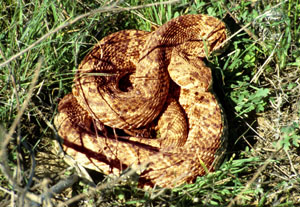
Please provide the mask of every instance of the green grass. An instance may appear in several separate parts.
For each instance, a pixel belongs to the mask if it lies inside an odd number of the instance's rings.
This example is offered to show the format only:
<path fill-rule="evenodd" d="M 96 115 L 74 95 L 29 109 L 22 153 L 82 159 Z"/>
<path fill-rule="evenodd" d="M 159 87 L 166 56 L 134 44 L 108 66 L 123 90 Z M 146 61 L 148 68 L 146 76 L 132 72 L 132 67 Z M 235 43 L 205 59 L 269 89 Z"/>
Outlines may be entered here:
<path fill-rule="evenodd" d="M 51 149 L 55 134 L 52 124 L 59 100 L 70 91 L 74 73 L 78 65 L 88 51 L 98 40 L 111 33 L 126 29 L 151 30 L 152 26 L 158 26 L 177 16 L 193 13 L 203 13 L 215 16 L 225 21 L 233 35 L 229 48 L 220 57 L 211 57 L 206 64 L 214 70 L 214 88 L 226 112 L 229 125 L 229 145 L 223 165 L 214 173 L 198 178 L 194 184 L 185 185 L 169 190 L 154 189 L 146 191 L 137 188 L 134 182 L 126 181 L 110 186 L 100 185 L 109 181 L 101 179 L 96 190 L 80 181 L 52 199 L 53 207 L 75 196 L 81 197 L 73 206 L 256 206 L 300 206 L 299 150 L 300 134 L 299 120 L 300 116 L 300 24 L 300 2 L 288 0 L 277 3 L 271 0 L 253 1 L 193 1 L 183 0 L 174 4 L 151 6 L 146 8 L 132 9 L 137 5 L 146 5 L 155 1 L 130 0 L 114 5 L 113 1 L 24 1 L 9 0 L 0 2 L 1 13 L 0 18 L 0 136 L 1 143 L 0 155 L 0 207 L 12 204 L 19 206 L 26 201 L 24 206 L 29 205 L 28 199 L 38 197 L 61 179 L 73 173 Z M 75 21 L 77 17 L 98 8 L 98 13 L 92 14 Z M 31 85 L 37 68 L 39 72 L 35 86 Z M 132 8 L 127 12 L 120 8 Z M 38 42 L 43 35 L 48 35 Z"/>

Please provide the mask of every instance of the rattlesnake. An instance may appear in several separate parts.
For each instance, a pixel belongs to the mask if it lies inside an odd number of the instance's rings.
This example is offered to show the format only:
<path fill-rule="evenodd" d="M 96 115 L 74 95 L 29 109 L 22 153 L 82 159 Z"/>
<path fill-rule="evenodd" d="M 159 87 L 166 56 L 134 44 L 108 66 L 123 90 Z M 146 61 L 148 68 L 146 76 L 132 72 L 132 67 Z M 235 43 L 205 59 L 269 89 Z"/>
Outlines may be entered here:
<path fill-rule="evenodd" d="M 124 170 L 129 167 L 135 169 L 141 164 L 148 164 L 140 171 L 139 185 L 158 185 L 162 187 L 173 187 L 185 182 L 192 183 L 197 176 L 204 175 L 207 171 L 212 171 L 216 163 L 216 159 L 225 147 L 224 124 L 221 107 L 211 91 L 212 77 L 210 68 L 206 67 L 203 60 L 209 54 L 220 50 L 228 35 L 225 24 L 216 18 L 205 15 L 199 14 L 181 16 L 170 21 L 151 32 L 132 30 L 127 30 L 114 33 L 102 39 L 86 56 L 81 63 L 75 76 L 72 91 L 60 101 L 57 114 L 54 121 L 60 135 L 63 139 L 63 149 L 83 166 L 109 174 L 119 175 Z M 159 138 L 153 139 L 145 138 L 149 133 L 150 129 L 155 129 Z M 124 131 L 129 134 L 133 136 L 124 136 Z"/>

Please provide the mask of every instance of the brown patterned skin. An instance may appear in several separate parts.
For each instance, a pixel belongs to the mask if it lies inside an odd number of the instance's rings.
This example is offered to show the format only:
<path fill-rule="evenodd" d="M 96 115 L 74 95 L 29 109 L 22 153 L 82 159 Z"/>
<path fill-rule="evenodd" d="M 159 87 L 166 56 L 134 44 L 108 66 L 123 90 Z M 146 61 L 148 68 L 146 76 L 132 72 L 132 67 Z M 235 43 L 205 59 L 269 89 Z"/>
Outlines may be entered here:
<path fill-rule="evenodd" d="M 226 40 L 228 34 L 224 23 L 213 17 L 199 14 L 182 16 L 172 20 L 163 25 L 153 32 L 131 30 L 121 31 L 110 35 L 102 39 L 86 56 L 80 65 L 74 80 L 73 90 L 60 101 L 55 121 L 59 134 L 63 139 L 63 147 L 66 152 L 85 167 L 100 171 L 105 173 L 118 175 L 128 167 L 135 169 L 141 164 L 147 164 L 146 168 L 141 170 L 139 185 L 157 185 L 164 187 L 173 187 L 186 182 L 191 183 L 196 177 L 206 174 L 205 168 L 212 171 L 215 164 L 214 162 L 225 147 L 224 124 L 221 108 L 211 90 L 212 76 L 210 68 L 206 67 L 203 60 L 207 55 L 220 49 L 220 45 Z M 160 137 L 155 139 L 142 138 L 133 136 L 129 137 L 119 136 L 105 126 L 131 131 L 139 131 L 140 127 L 149 128 L 155 124 L 155 129 L 159 131 Z"/>

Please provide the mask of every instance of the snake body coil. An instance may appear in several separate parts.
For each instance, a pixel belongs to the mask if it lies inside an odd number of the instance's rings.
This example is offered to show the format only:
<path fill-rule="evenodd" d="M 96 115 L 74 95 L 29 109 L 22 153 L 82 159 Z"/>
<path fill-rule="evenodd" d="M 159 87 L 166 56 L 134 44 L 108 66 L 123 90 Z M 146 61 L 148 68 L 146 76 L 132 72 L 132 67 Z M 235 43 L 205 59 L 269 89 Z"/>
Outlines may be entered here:
<path fill-rule="evenodd" d="M 59 103 L 58 112 L 55 118 L 55 124 L 63 141 L 64 150 L 82 165 L 105 173 L 118 175 L 128 167 L 135 168 L 141 164 L 148 163 L 147 167 L 140 173 L 140 185 L 152 185 L 156 184 L 162 187 L 172 187 L 186 182 L 190 183 L 197 177 L 205 174 L 204 164 L 208 170 L 213 170 L 214 162 L 225 147 L 224 124 L 221 108 L 211 90 L 212 76 L 210 68 L 206 67 L 203 60 L 210 53 L 220 49 L 221 45 L 228 36 L 225 24 L 216 18 L 200 14 L 183 16 L 173 19 L 152 32 L 129 30 L 114 33 L 102 39 L 86 56 L 81 63 L 75 76 L 72 92 L 64 97 Z M 126 137 L 118 136 L 111 130 L 106 130 L 105 126 L 131 132 L 149 128 L 152 124 L 161 136 L 155 139 L 140 138 L 136 136 Z"/>

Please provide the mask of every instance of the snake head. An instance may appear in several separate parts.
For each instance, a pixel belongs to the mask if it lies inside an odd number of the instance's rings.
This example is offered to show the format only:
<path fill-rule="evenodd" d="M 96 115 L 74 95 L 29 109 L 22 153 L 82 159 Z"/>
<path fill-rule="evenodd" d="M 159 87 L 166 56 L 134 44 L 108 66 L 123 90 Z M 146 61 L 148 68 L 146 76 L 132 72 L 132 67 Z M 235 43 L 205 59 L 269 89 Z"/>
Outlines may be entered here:
<path fill-rule="evenodd" d="M 188 15 L 180 17 L 177 22 L 181 23 L 181 28 L 183 33 L 187 34 L 182 41 L 182 43 L 177 46 L 177 50 L 181 52 L 184 56 L 191 58 L 192 57 L 203 58 L 207 57 L 212 54 L 220 54 L 225 50 L 228 45 L 229 41 L 227 40 L 230 34 L 230 33 L 225 23 L 218 19 L 210 16 L 200 14 L 198 15 Z"/>
<path fill-rule="evenodd" d="M 199 32 L 198 37 L 198 38 L 203 40 L 203 47 L 205 51 L 206 55 L 212 53 L 216 55 L 220 54 L 226 49 L 229 44 L 228 36 L 229 37 L 230 36 L 230 32 L 225 23 L 222 21 L 214 17 L 208 16 L 205 17 L 202 23 L 201 21 L 200 23 L 205 26 L 200 27 L 203 28 L 201 32 Z M 197 24 L 200 26 L 199 23 Z"/>
<path fill-rule="evenodd" d="M 225 23 L 221 22 L 225 25 L 225 28 L 221 30 L 223 31 L 221 32 L 219 32 L 217 37 L 212 37 L 212 42 L 208 41 L 210 45 L 210 53 L 213 55 L 219 55 L 223 53 L 228 47 L 230 43 L 229 36 L 231 35 L 230 31 Z M 213 34 L 212 36 L 214 36 Z M 208 38 L 209 40 L 209 37 Z"/>

